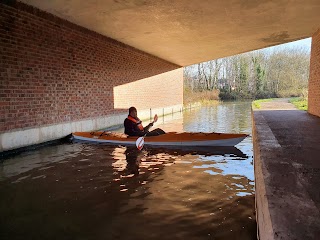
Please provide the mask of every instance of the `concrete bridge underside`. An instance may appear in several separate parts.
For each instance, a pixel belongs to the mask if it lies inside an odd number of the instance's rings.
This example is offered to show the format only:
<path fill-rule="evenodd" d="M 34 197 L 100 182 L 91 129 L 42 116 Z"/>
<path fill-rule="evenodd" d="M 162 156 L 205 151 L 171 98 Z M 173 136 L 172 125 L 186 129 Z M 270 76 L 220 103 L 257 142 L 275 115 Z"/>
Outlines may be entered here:
<path fill-rule="evenodd" d="M 67 1 L 61 0 L 50 1 L 34 0 L 22 0 L 22 2 L 29 4 L 59 17 L 150 54 L 180 66 L 185 66 L 213 59 L 224 57 L 310 37 L 316 32 L 320 25 L 320 2 L 316 0 L 298 1 L 276 0 L 263 1 L 253 0 L 234 0 L 230 1 L 210 0 L 203 1 L 171 0 L 152 1 L 138 0 L 127 1 L 119 0 L 107 0 L 103 1 L 87 0 L 71 0 Z"/>

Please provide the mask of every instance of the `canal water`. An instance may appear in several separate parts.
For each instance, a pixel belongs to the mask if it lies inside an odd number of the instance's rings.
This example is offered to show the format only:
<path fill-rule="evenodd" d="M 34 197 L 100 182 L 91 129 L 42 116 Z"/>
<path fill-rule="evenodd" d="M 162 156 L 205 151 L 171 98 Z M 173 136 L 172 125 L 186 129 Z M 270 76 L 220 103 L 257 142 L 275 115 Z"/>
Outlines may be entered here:
<path fill-rule="evenodd" d="M 93 239 L 256 239 L 256 225 L 254 211 L 254 181 L 252 139 L 248 137 L 234 148 L 145 148 L 140 152 L 136 149 L 123 146 L 74 142 L 47 146 L 4 159 L 0 165 L 0 239 L 42 239 Z M 231 102 L 217 105 L 205 106 L 166 116 L 159 119 L 155 126 L 168 131 L 251 133 L 251 106 L 249 102 Z"/>

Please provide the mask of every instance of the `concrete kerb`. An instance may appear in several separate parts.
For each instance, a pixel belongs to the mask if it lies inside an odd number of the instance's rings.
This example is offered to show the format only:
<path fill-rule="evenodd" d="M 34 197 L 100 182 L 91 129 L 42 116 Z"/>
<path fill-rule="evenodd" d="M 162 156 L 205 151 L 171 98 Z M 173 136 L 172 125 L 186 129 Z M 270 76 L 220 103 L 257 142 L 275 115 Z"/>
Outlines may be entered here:
<path fill-rule="evenodd" d="M 274 235 L 271 218 L 269 210 L 269 205 L 265 186 L 265 182 L 264 177 L 269 174 L 264 167 L 261 158 L 261 148 L 259 144 L 254 144 L 254 162 L 255 184 L 255 200 L 256 210 L 257 232 L 257 239 L 274 239 Z M 271 130 L 267 126 L 269 125 L 264 125 L 262 120 L 261 124 L 255 121 L 255 117 L 262 119 L 259 113 L 252 110 L 252 132 L 253 142 L 256 143 L 260 142 L 261 136 L 261 131 L 269 134 Z"/>

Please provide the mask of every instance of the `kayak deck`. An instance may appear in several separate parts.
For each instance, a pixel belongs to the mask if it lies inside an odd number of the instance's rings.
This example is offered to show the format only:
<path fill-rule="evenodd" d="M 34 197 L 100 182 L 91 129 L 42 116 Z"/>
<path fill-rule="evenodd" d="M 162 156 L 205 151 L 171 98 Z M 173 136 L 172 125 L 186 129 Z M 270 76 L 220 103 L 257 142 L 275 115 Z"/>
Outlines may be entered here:
<path fill-rule="evenodd" d="M 185 132 L 181 133 L 173 132 L 169 132 L 162 135 L 156 136 L 144 137 L 144 145 L 165 146 L 234 146 L 239 143 L 249 135 L 246 134 L 240 134 L 218 133 L 206 133 L 198 132 L 200 133 Z M 77 132 L 73 133 L 73 137 L 78 140 L 81 140 L 95 142 L 108 143 L 130 145 L 135 145 L 136 141 L 139 137 L 131 137 L 121 133 L 107 132 Z"/>

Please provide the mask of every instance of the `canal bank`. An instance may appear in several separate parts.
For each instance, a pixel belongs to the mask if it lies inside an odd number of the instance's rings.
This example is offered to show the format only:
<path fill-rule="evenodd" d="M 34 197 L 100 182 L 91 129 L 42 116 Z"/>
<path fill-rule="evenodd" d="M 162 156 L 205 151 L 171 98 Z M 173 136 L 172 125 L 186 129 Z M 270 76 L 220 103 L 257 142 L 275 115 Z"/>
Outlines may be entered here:
<path fill-rule="evenodd" d="M 252 114 L 253 126 L 253 136 L 255 167 L 256 201 L 258 229 L 259 239 L 269 239 L 317 239 L 320 233 L 320 193 L 319 189 L 320 181 L 320 144 L 320 118 L 312 115 L 304 111 L 297 110 L 294 106 L 285 99 L 278 99 L 270 102 L 261 103 L 261 109 L 254 109 Z"/>

